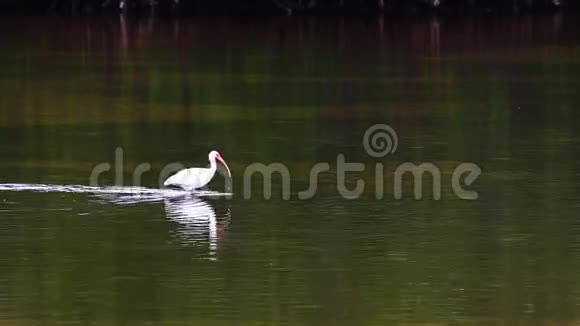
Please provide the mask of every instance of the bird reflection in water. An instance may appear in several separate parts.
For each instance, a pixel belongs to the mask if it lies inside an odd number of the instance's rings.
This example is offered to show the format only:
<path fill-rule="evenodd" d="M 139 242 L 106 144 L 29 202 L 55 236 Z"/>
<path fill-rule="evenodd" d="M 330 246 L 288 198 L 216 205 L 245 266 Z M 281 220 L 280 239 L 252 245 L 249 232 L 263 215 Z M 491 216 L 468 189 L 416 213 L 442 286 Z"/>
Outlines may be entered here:
<path fill-rule="evenodd" d="M 208 191 L 199 191 L 195 193 L 179 190 L 163 189 L 163 190 L 120 193 L 99 194 L 98 197 L 108 203 L 119 205 L 135 205 L 145 203 L 149 203 L 162 202 L 164 205 L 166 217 L 177 224 L 174 234 L 182 244 L 191 245 L 198 245 L 208 243 L 209 256 L 211 260 L 216 260 L 216 256 L 219 244 L 224 237 L 225 230 L 229 225 L 231 217 L 230 209 L 226 207 L 224 213 L 218 217 L 213 206 L 203 199 L 207 197 L 222 197 L 227 194 Z"/>
<path fill-rule="evenodd" d="M 230 212 L 228 207 L 218 222 L 215 210 L 208 202 L 198 197 L 191 195 L 185 195 L 180 197 L 166 198 L 164 201 L 166 214 L 168 218 L 175 222 L 180 226 L 175 232 L 176 236 L 184 243 L 194 244 L 201 243 L 208 241 L 209 253 L 212 259 L 216 259 L 215 258 L 219 243 L 223 239 L 224 231 L 230 223 Z"/>

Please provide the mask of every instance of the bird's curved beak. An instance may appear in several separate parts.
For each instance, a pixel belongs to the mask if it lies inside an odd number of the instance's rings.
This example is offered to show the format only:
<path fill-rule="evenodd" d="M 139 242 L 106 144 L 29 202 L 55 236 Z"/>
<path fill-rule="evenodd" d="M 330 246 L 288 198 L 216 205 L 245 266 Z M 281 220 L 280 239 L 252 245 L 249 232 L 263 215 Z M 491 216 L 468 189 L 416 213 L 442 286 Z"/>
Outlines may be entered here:
<path fill-rule="evenodd" d="M 230 170 L 228 166 L 221 156 L 217 156 L 216 158 L 221 162 L 226 169 L 228 174 L 228 178 L 229 176 L 231 179 L 231 174 Z"/>

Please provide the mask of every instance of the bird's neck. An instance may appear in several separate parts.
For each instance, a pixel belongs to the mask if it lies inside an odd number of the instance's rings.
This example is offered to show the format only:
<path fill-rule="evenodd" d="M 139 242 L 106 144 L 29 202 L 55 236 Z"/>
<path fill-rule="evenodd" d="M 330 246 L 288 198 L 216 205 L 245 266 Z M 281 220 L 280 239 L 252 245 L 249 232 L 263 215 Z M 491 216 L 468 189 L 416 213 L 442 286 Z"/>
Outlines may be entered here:
<path fill-rule="evenodd" d="M 217 166 L 216 159 L 214 158 L 209 160 L 210 164 L 209 169 L 214 172 L 217 170 Z"/>

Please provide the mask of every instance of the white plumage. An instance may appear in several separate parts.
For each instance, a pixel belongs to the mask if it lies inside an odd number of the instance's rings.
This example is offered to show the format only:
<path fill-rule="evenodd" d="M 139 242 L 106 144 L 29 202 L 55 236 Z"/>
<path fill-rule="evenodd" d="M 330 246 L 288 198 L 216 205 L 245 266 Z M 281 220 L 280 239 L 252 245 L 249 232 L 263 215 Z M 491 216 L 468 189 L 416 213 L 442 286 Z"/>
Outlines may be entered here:
<path fill-rule="evenodd" d="M 229 177 L 232 177 L 228 166 L 221 156 L 219 152 L 215 151 L 211 151 L 208 156 L 210 164 L 209 168 L 191 168 L 182 170 L 165 180 L 164 185 L 165 187 L 170 186 L 174 186 L 190 190 L 202 188 L 209 183 L 214 176 L 217 169 L 216 159 L 223 164 L 227 171 Z"/>

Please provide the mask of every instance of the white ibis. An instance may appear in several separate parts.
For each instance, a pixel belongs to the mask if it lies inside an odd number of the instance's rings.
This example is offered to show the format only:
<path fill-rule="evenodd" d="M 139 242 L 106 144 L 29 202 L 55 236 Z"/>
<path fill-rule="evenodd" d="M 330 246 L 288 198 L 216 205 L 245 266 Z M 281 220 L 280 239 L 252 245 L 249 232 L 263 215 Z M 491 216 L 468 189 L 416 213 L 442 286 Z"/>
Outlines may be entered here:
<path fill-rule="evenodd" d="M 219 152 L 215 151 L 211 151 L 208 156 L 210 164 L 209 168 L 191 168 L 182 170 L 167 179 L 163 184 L 165 187 L 170 186 L 174 186 L 189 190 L 198 189 L 203 187 L 209 183 L 215 174 L 217 167 L 216 160 L 223 164 L 227 171 L 229 177 L 231 178 L 231 173 L 228 166 L 221 156 Z"/>

